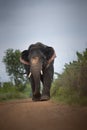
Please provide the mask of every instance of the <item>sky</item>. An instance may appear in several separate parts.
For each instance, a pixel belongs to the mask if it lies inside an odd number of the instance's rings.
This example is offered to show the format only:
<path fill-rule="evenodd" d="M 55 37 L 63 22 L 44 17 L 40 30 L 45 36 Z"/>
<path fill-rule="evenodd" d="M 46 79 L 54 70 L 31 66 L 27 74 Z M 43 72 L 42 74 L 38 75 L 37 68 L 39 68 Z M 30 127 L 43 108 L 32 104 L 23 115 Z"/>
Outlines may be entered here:
<path fill-rule="evenodd" d="M 55 72 L 61 73 L 63 70 L 65 63 L 69 63 L 71 61 L 76 60 L 76 52 L 78 51 L 82 53 L 87 47 L 87 0 L 0 0 L 0 81 L 8 81 L 8 78 L 6 72 L 5 66 L 2 62 L 2 59 L 5 54 L 5 51 L 9 48 L 18 49 L 22 51 L 28 48 L 30 44 L 33 44 L 37 42 L 41 42 L 46 45 L 51 46 L 54 48 L 57 56 L 54 63 L 54 68 Z"/>

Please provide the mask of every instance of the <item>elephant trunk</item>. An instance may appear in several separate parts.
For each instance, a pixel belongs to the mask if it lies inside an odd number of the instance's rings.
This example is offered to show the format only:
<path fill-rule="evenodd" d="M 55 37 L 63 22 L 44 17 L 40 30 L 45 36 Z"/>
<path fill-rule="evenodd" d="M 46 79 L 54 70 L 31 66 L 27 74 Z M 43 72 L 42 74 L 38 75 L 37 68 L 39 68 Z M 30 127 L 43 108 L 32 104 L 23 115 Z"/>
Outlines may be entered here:
<path fill-rule="evenodd" d="M 34 61 L 31 62 L 30 68 L 30 72 L 29 76 L 31 76 L 32 74 L 34 81 L 34 83 L 35 87 L 34 85 L 35 89 L 34 94 L 35 95 L 37 94 L 40 93 L 40 75 L 43 74 L 42 69 L 42 64 L 39 60 L 39 62 L 35 62 L 35 58 Z"/>

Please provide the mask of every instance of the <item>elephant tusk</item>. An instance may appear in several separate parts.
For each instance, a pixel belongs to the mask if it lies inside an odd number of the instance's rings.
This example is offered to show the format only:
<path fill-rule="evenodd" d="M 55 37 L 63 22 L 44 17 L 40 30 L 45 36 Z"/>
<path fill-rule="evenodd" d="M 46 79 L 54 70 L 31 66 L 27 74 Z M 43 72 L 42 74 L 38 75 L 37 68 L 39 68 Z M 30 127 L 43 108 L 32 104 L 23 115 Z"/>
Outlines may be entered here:
<path fill-rule="evenodd" d="M 28 76 L 30 79 L 31 73 L 31 71 Z"/>
<path fill-rule="evenodd" d="M 43 71 L 41 69 L 41 75 L 43 75 Z"/>

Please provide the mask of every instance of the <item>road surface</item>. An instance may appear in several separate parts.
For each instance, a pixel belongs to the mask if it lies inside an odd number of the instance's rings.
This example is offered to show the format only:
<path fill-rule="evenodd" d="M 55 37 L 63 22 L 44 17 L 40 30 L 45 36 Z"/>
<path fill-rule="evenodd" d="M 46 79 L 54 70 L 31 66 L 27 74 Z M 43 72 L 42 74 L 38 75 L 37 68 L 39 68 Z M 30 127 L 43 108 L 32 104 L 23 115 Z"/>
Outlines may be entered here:
<path fill-rule="evenodd" d="M 72 106 L 56 103 L 52 102 L 51 100 L 49 101 L 38 102 L 34 102 L 30 99 L 25 99 L 27 100 L 18 100 L 1 103 L 0 104 L 0 130 L 87 130 L 87 107 L 76 106 Z"/>

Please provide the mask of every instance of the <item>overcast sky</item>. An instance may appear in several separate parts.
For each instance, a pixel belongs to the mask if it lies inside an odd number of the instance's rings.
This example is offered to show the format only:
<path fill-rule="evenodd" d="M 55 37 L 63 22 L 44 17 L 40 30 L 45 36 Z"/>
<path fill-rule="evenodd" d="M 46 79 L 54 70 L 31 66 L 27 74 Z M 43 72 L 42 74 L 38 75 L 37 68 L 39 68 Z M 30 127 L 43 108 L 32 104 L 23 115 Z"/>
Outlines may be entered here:
<path fill-rule="evenodd" d="M 2 62 L 2 58 L 4 55 L 5 50 L 9 48 L 18 49 L 22 51 L 25 49 L 27 49 L 30 44 L 38 42 L 38 41 L 50 46 L 54 47 L 57 57 L 55 60 L 55 65 L 54 63 L 55 70 L 56 72 L 61 73 L 64 67 L 64 64 L 74 60 L 76 59 L 76 51 L 83 52 L 87 46 L 87 0 L 0 0 L 0 80 L 3 81 L 7 80 L 6 71 L 5 72 L 5 67 Z"/>

